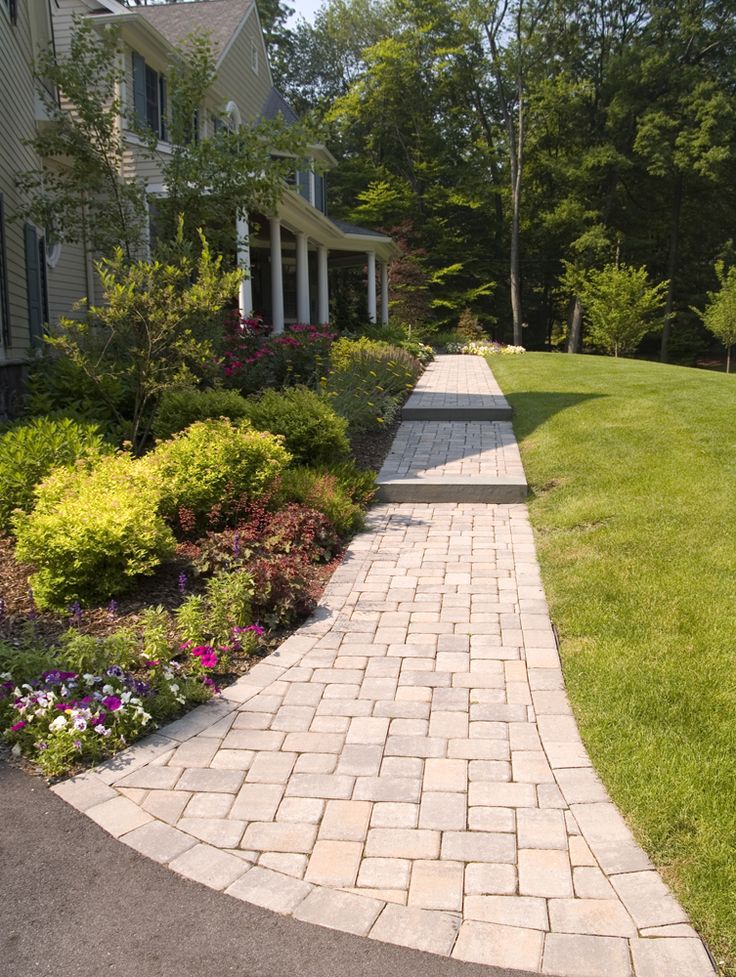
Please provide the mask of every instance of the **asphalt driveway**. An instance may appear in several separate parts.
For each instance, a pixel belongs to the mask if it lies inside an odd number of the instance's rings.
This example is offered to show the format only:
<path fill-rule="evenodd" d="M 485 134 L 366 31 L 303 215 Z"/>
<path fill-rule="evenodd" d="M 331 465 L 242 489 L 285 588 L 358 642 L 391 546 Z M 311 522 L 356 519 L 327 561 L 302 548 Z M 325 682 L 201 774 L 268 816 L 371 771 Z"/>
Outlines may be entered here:
<path fill-rule="evenodd" d="M 321 977 L 525 977 L 523 972 L 465 964 L 304 923 L 251 906 L 182 878 L 124 846 L 50 792 L 43 781 L 0 762 L 0 893 L 3 897 L 0 930 L 0 974 L 4 977 L 97 977 L 105 972 L 118 977 Z"/>

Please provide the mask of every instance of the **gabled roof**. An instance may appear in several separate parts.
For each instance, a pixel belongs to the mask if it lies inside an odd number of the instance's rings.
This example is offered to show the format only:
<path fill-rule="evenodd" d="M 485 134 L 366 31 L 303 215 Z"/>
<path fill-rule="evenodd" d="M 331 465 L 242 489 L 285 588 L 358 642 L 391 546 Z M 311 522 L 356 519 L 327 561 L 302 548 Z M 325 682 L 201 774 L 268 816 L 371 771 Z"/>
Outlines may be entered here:
<path fill-rule="evenodd" d="M 280 114 L 288 125 L 292 125 L 298 122 L 298 117 L 292 108 L 281 93 L 274 87 L 272 87 L 265 104 L 261 112 L 261 117 L 268 120 L 276 119 Z"/>
<path fill-rule="evenodd" d="M 245 16 L 254 4 L 254 0 L 189 0 L 189 2 L 169 3 L 141 6 L 135 8 L 135 12 L 141 15 L 168 41 L 175 46 L 179 46 L 192 34 L 209 34 L 215 61 L 219 60 Z"/>

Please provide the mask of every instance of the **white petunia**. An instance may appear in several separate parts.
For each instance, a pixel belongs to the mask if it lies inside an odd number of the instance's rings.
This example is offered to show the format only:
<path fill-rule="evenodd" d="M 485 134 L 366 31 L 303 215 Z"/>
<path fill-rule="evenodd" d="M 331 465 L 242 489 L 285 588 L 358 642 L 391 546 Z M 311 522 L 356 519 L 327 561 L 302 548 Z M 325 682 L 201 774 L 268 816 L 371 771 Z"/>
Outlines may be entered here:
<path fill-rule="evenodd" d="M 59 731 L 63 729 L 67 726 L 67 719 L 65 715 L 60 715 L 49 724 L 49 730 L 53 732 Z"/>

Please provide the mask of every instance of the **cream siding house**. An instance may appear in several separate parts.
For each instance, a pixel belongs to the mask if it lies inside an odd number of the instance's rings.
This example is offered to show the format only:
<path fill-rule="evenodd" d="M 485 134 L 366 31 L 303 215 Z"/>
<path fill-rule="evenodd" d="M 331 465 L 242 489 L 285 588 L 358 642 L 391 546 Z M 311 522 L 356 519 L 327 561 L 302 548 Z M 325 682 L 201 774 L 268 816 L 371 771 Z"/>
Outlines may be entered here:
<path fill-rule="evenodd" d="M 60 54 L 68 50 L 75 18 L 84 17 L 100 28 L 114 23 L 120 29 L 122 96 L 128 115 L 145 119 L 159 137 L 155 158 L 150 158 L 122 116 L 120 123 L 125 145 L 123 176 L 144 180 L 150 199 L 167 194 L 159 162 L 172 150 L 167 140 L 167 74 L 174 52 L 191 34 L 208 34 L 218 70 L 208 101 L 199 114 L 199 138 L 210 136 L 224 113 L 232 126 L 281 115 L 288 124 L 297 118 L 274 87 L 258 13 L 253 0 L 189 0 L 171 4 L 140 6 L 107 0 L 0 0 L 0 89 L 6 89 L 11 79 L 18 98 L 0 100 L 0 413 L 12 413 L 24 364 L 42 339 L 42 332 L 86 294 L 98 301 L 91 257 L 80 246 L 52 246 L 44 230 L 17 221 L 20 205 L 14 183 L 17 172 L 39 164 L 23 141 L 31 137 L 37 124 L 42 124 L 32 76 L 33 52 L 54 42 Z M 294 178 L 285 189 L 277 213 L 232 214 L 233 240 L 239 265 L 247 271 L 238 301 L 242 314 L 261 313 L 278 333 L 290 322 L 328 322 L 330 269 L 352 264 L 366 268 L 366 319 L 388 321 L 388 263 L 397 250 L 390 237 L 329 218 L 325 174 L 336 162 L 325 146 L 313 145 L 305 161 L 295 161 Z"/>
<path fill-rule="evenodd" d="M 0 0 L 0 92 L 13 94 L 0 96 L 0 417 L 17 412 L 22 385 L 25 362 L 41 344 L 45 323 L 71 311 L 73 305 L 87 290 L 87 269 L 82 247 L 69 245 L 58 246 L 46 231 L 23 219 L 21 199 L 15 182 L 19 172 L 36 168 L 40 162 L 26 143 L 44 122 L 43 108 L 36 94 L 32 66 L 37 52 L 53 43 L 52 5 L 43 0 Z"/>

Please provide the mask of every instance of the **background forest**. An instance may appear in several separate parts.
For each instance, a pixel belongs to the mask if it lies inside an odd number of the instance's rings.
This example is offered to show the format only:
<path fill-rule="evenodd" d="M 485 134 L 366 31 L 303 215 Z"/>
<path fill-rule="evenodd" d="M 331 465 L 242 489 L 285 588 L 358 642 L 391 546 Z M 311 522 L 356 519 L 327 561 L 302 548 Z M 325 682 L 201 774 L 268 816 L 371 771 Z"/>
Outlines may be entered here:
<path fill-rule="evenodd" d="M 736 3 L 732 0 L 505 0 L 327 0 L 311 25 L 301 18 L 291 30 L 285 26 L 289 8 L 272 0 L 261 5 L 279 85 L 300 113 L 311 115 L 341 163 L 329 176 L 331 215 L 390 231 L 402 245 L 403 257 L 392 270 L 395 319 L 447 329 L 455 326 L 463 309 L 470 308 L 496 339 L 523 343 L 527 348 L 578 347 L 585 316 L 580 301 L 586 274 L 614 262 L 647 269 L 651 282 L 668 282 L 657 329 L 642 340 L 639 355 L 686 363 L 720 350 L 697 315 L 718 283 L 715 262 L 731 263 L 736 209 Z"/>

